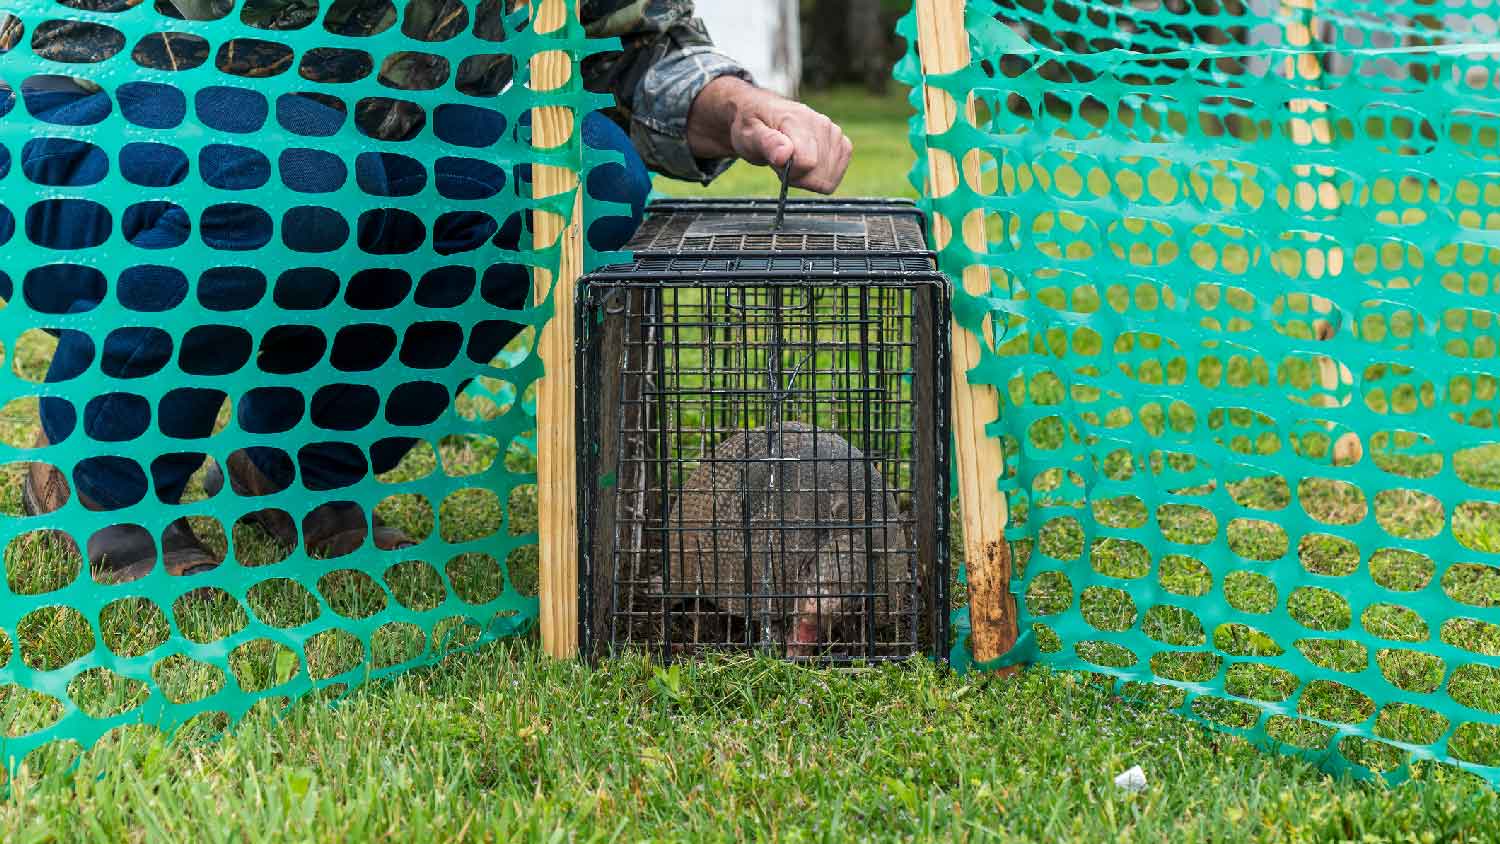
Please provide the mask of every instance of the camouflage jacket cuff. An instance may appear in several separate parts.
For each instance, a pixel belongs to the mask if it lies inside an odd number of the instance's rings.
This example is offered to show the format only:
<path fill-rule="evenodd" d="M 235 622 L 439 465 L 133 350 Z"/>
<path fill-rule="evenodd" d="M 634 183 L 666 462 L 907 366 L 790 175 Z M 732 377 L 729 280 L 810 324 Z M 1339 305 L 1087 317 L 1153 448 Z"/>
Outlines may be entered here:
<path fill-rule="evenodd" d="M 707 45 L 675 51 L 655 63 L 639 84 L 635 111 L 631 115 L 630 133 L 633 143 L 649 167 L 669 177 L 707 184 L 733 164 L 734 158 L 700 159 L 693 155 L 687 139 L 687 121 L 693 101 L 708 83 L 722 76 L 731 75 L 753 83 L 752 75 L 736 62 Z"/>

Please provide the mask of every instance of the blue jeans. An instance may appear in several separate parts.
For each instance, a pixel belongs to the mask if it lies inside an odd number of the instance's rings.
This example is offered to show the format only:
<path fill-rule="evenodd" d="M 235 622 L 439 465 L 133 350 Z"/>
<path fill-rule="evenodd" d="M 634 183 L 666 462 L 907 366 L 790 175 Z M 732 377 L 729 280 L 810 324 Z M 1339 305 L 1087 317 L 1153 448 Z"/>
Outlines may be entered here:
<path fill-rule="evenodd" d="M 225 266 L 202 274 L 195 292 L 205 309 L 228 312 L 223 324 L 197 326 L 177 339 L 180 367 L 191 374 L 230 374 L 253 360 L 264 371 L 290 375 L 313 366 L 328 352 L 336 368 L 353 373 L 349 383 L 325 384 L 309 396 L 292 386 L 252 388 L 237 400 L 236 422 L 247 433 L 273 433 L 291 428 L 308 412 L 316 425 L 333 432 L 356 430 L 376 418 L 383 397 L 357 376 L 396 354 L 397 337 L 376 319 L 325 333 L 310 325 L 276 325 L 263 334 L 257 355 L 249 332 L 235 326 L 232 312 L 258 304 L 271 282 L 254 266 Z M 410 367 L 440 369 L 465 352 L 475 364 L 489 363 L 523 327 L 503 314 L 524 307 L 531 286 L 527 267 L 503 262 L 478 273 L 470 267 L 436 266 L 415 284 L 416 303 L 435 308 L 459 306 L 477 292 L 497 313 L 468 327 L 440 320 L 413 325 L 399 342 L 399 358 Z M 278 490 L 290 485 L 297 467 L 308 490 L 337 490 L 393 468 L 418 440 L 402 437 L 375 442 L 368 457 L 351 443 L 327 442 L 304 447 L 294 456 L 272 447 L 247 448 L 247 455 Z M 143 499 L 151 485 L 162 502 L 176 503 L 207 454 L 186 452 L 160 455 L 146 469 L 128 456 L 86 457 L 74 469 L 75 488 L 98 509 L 128 508 Z M 631 215 L 596 219 L 586 234 L 595 250 L 620 249 L 640 222 L 650 185 L 646 170 L 621 129 L 597 112 L 583 121 L 583 140 L 592 148 L 623 152 L 626 162 L 593 169 L 584 188 L 593 199 L 626 203 Z M 48 185 L 84 185 L 100 179 L 109 162 L 96 147 L 58 137 L 28 143 L 20 160 L 29 180 Z M 24 223 L 33 242 L 59 249 L 83 248 L 107 234 L 113 221 L 100 205 L 52 203 L 34 205 Z M 45 277 L 23 287 L 30 307 L 42 313 L 71 314 L 90 310 L 105 299 L 107 283 L 100 272 L 77 264 L 34 269 Z M 103 339 L 100 364 L 105 374 L 122 379 L 148 377 L 170 364 L 174 338 L 158 328 L 114 329 Z M 502 222 L 477 212 L 454 212 L 431 220 L 432 249 L 441 256 L 479 248 L 486 239 L 503 249 L 517 249 L 526 229 L 519 213 Z M 208 244 L 229 251 L 255 249 L 271 237 L 271 221 L 248 197 L 231 195 L 201 218 L 198 235 Z M 84 434 L 97 441 L 125 443 L 143 433 L 152 420 L 150 402 L 127 391 L 93 397 L 82 410 Z M 169 436 L 191 440 L 209 437 L 227 393 L 212 388 L 181 388 L 166 393 L 157 410 L 158 426 Z M 168 265 L 129 267 L 116 282 L 120 303 L 136 311 L 166 311 L 186 300 L 190 286 L 186 276 Z M 245 191 L 269 183 L 271 159 L 254 148 L 224 145 L 207 147 L 198 158 L 198 177 L 216 188 Z M 192 229 L 186 213 L 171 203 L 139 203 L 118 216 L 123 236 L 138 247 L 165 249 L 184 243 Z M 411 195 L 426 185 L 427 169 L 400 154 L 368 153 L 357 157 L 354 176 L 365 192 L 379 196 Z M 362 215 L 353 233 L 365 253 L 408 253 L 427 236 L 423 223 L 407 212 L 375 210 Z M 394 387 L 386 400 L 386 419 L 397 426 L 431 424 L 469 381 L 450 386 L 420 380 Z M 285 311 L 324 308 L 338 295 L 342 279 L 322 265 L 285 270 L 274 282 L 274 301 Z M 187 157 L 169 145 L 145 144 L 123 148 L 116 163 L 131 181 L 144 185 L 171 186 L 190 176 Z M 433 167 L 436 187 L 444 197 L 473 198 L 496 195 L 505 187 L 505 171 L 482 162 L 448 157 Z M 390 307 L 407 297 L 414 283 L 405 271 L 376 269 L 356 273 L 342 284 L 346 303 L 361 310 Z M 87 125 L 104 118 L 111 106 L 106 94 L 64 90 L 45 92 L 27 107 L 55 124 Z M 315 253 L 337 248 L 352 235 L 342 216 L 313 210 L 282 222 L 282 237 L 298 250 Z M 289 188 L 316 191 L 340 160 L 311 149 L 284 151 L 277 160 Z M 87 370 L 95 357 L 96 339 L 78 330 L 53 330 L 59 341 L 46 381 L 63 381 Z M 278 118 L 305 135 L 331 134 L 346 115 L 308 98 L 278 104 Z M 39 412 L 49 442 L 61 442 L 74 432 L 79 414 L 69 401 L 44 397 Z M 468 108 L 445 126 L 445 140 L 495 137 L 496 113 Z M 530 167 L 522 164 L 513 175 L 519 195 L 529 195 Z"/>

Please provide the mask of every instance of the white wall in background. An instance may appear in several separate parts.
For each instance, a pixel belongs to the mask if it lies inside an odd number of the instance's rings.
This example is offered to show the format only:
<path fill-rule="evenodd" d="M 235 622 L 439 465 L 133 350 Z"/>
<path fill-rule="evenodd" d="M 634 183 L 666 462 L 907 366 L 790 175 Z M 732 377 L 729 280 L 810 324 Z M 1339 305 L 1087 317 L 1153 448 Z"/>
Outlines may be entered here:
<path fill-rule="evenodd" d="M 801 75 L 801 41 L 797 0 L 696 0 L 696 9 L 721 51 L 735 58 L 747 68 L 761 85 L 789 97 L 796 95 Z"/>

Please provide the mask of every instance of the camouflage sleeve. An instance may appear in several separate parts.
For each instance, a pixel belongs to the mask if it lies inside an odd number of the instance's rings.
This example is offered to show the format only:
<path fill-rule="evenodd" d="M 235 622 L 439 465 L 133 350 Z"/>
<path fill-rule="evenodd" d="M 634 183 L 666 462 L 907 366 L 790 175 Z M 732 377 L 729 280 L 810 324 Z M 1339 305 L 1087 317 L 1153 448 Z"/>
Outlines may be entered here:
<path fill-rule="evenodd" d="M 710 81 L 729 74 L 751 82 L 750 74 L 736 62 L 716 50 L 701 20 L 694 16 L 692 0 L 582 0 L 582 15 L 588 34 L 594 37 L 621 37 L 623 50 L 592 56 L 584 61 L 582 71 L 589 90 L 613 93 L 617 102 L 609 115 L 628 132 L 636 149 L 650 168 L 668 176 L 706 184 L 725 170 L 734 159 L 700 159 L 692 154 L 687 139 L 687 119 L 694 99 Z"/>

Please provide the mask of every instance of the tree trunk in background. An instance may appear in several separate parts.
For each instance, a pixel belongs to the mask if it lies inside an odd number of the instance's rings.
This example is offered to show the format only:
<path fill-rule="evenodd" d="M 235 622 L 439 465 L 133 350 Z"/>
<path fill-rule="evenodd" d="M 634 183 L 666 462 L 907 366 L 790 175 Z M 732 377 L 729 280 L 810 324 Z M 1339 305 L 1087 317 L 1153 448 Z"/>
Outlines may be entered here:
<path fill-rule="evenodd" d="M 885 94 L 890 69 L 886 64 L 886 51 L 887 39 L 882 20 L 880 4 L 874 0 L 854 0 L 847 3 L 847 43 L 850 66 L 867 90 L 876 94 Z"/>
<path fill-rule="evenodd" d="M 846 73 L 850 63 L 849 44 L 847 29 L 851 6 L 865 5 L 871 0 L 842 0 L 814 0 L 805 32 L 807 48 L 807 59 L 804 71 L 805 78 L 811 87 L 822 89 L 835 84 Z"/>
<path fill-rule="evenodd" d="M 897 48 L 893 33 L 896 18 L 910 7 L 910 1 L 880 0 L 801 0 L 803 57 L 803 80 L 810 88 L 825 89 L 833 85 L 855 83 L 877 95 L 886 93 Z"/>

